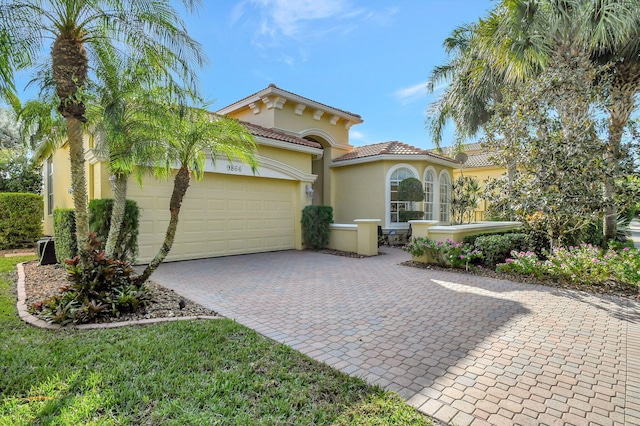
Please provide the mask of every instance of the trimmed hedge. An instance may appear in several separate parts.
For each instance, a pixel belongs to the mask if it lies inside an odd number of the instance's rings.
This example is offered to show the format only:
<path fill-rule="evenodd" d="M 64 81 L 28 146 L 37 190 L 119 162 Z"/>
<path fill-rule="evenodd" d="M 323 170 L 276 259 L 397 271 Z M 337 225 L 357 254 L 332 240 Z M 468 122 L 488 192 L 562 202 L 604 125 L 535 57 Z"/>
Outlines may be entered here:
<path fill-rule="evenodd" d="M 42 196 L 37 194 L 29 193 L 0 193 L 0 249 L 7 249 L 31 246 L 42 237 L 42 221 L 44 210 L 44 205 Z"/>
<path fill-rule="evenodd" d="M 77 242 L 76 237 L 75 214 L 73 209 L 54 209 L 54 229 L 57 261 L 61 263 L 66 259 L 71 259 L 77 255 Z M 125 217 L 116 248 L 116 259 L 128 261 L 134 263 L 138 253 L 137 241 L 139 229 L 139 209 L 135 201 L 127 200 L 125 208 Z M 90 228 L 96 235 L 96 239 L 100 241 L 102 250 L 108 237 L 110 218 L 114 199 L 98 199 L 90 201 L 88 205 Z"/>
<path fill-rule="evenodd" d="M 400 210 L 398 213 L 398 217 L 400 222 L 407 222 L 410 220 L 419 220 L 423 219 L 424 215 L 424 212 L 419 210 L 418 211 L 406 210 Z"/>
<path fill-rule="evenodd" d="M 140 212 L 136 202 L 132 200 L 127 200 L 125 207 L 125 216 L 115 248 L 114 258 L 121 260 L 126 260 L 134 264 L 138 253 L 138 248 L 139 218 Z M 114 199 L 94 199 L 89 202 L 89 222 L 91 230 L 96 233 L 98 240 L 102 240 L 103 248 L 107 241 L 111 220 L 111 214 L 114 202 Z"/>
<path fill-rule="evenodd" d="M 329 244 L 330 230 L 329 226 L 333 221 L 333 208 L 330 206 L 323 206 L 311 205 L 305 207 L 302 212 L 302 220 L 301 218 L 303 242 L 306 246 L 315 250 L 323 248 Z"/>
<path fill-rule="evenodd" d="M 463 243 L 470 244 L 475 246 L 475 240 L 479 237 L 484 236 L 503 235 L 517 233 L 522 233 L 522 229 L 514 228 L 515 229 L 501 230 L 502 231 L 484 232 L 478 233 L 465 235 L 463 238 Z"/>
<path fill-rule="evenodd" d="M 65 259 L 73 259 L 77 254 L 76 226 L 75 219 L 75 213 L 74 209 L 66 208 L 58 208 L 53 211 L 55 245 L 56 259 L 58 263 L 62 264 Z"/>
<path fill-rule="evenodd" d="M 483 262 L 485 266 L 493 269 L 496 265 L 504 262 L 509 257 L 512 250 L 521 251 L 526 251 L 528 246 L 527 239 L 527 235 L 522 233 L 509 233 L 507 234 L 501 234 L 481 236 L 475 239 L 475 248 L 483 253 Z"/>

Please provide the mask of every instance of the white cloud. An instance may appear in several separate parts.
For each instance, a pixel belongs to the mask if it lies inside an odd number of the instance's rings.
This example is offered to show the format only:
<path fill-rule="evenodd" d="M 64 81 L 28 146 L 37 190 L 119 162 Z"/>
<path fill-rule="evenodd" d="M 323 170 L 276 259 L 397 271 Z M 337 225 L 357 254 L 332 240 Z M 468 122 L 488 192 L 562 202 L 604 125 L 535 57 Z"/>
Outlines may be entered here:
<path fill-rule="evenodd" d="M 407 87 L 396 90 L 393 95 L 398 101 L 402 105 L 407 105 L 422 99 L 426 98 L 429 94 L 427 88 L 428 81 L 423 81 L 423 82 Z M 436 93 L 440 91 L 448 85 L 446 83 L 442 83 L 434 87 L 433 93 Z"/>
<path fill-rule="evenodd" d="M 427 81 L 422 82 L 412 86 L 399 89 L 393 92 L 393 96 L 399 101 L 401 105 L 406 105 L 414 102 L 422 98 L 426 97 L 427 93 Z"/>
<path fill-rule="evenodd" d="M 355 140 L 363 140 L 364 138 L 364 134 L 356 130 L 350 130 L 349 134 L 349 138 Z"/>

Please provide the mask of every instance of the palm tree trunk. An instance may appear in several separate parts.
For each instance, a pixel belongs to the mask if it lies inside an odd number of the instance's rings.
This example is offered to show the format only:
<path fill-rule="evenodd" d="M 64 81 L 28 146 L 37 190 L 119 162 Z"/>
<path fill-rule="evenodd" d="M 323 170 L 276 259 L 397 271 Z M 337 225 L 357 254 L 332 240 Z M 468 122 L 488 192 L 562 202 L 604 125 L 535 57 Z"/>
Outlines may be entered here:
<path fill-rule="evenodd" d="M 108 235 L 105 250 L 108 257 L 121 257 L 122 253 L 116 253 L 118 246 L 120 233 L 125 215 L 127 190 L 127 177 L 119 173 L 111 182 L 112 189 L 114 193 L 114 201 L 111 214 L 109 234 Z"/>
<path fill-rule="evenodd" d="M 67 133 L 69 144 L 69 148 L 71 171 L 71 181 L 72 197 L 75 210 L 77 246 L 81 264 L 86 266 L 90 264 L 89 253 L 87 242 L 89 235 L 89 228 L 87 207 L 88 201 L 85 171 L 85 162 L 83 142 L 83 128 L 82 123 L 78 118 L 72 117 L 66 117 Z"/>
<path fill-rule="evenodd" d="M 190 172 L 187 166 L 182 166 L 179 170 L 174 181 L 174 187 L 170 203 L 170 220 L 167 229 L 164 242 L 156 256 L 147 266 L 141 275 L 135 277 L 134 284 L 139 285 L 144 284 L 155 270 L 164 260 L 172 248 L 178 223 L 178 220 L 182 202 L 188 188 L 190 180 Z"/>
<path fill-rule="evenodd" d="M 609 137 L 605 157 L 608 166 L 609 172 L 604 179 L 603 199 L 606 207 L 603 222 L 603 233 L 606 240 L 615 238 L 617 223 L 617 207 L 612 200 L 615 194 L 615 179 L 620 163 L 620 150 L 623 131 L 634 109 L 634 98 L 640 87 L 638 80 L 640 76 L 640 67 L 635 67 L 634 73 L 627 69 L 621 73 L 623 77 L 614 82 L 611 89 L 611 100 L 609 108 Z"/>

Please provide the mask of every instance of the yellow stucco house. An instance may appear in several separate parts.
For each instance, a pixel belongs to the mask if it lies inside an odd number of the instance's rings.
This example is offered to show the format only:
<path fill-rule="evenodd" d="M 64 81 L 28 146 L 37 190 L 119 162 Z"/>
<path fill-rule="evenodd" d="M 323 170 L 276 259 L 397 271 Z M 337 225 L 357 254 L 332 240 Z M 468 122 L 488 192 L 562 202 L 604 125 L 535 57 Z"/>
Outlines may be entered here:
<path fill-rule="evenodd" d="M 225 161 L 208 162 L 204 180 L 191 184 L 183 203 L 176 238 L 168 260 L 180 260 L 259 252 L 302 248 L 300 219 L 302 209 L 309 204 L 332 205 L 336 223 L 350 224 L 359 219 L 377 219 L 384 230 L 403 232 L 410 226 L 402 221 L 398 211 L 423 209 L 427 220 L 448 221 L 450 184 L 458 164 L 451 158 L 395 141 L 357 147 L 350 145 L 349 131 L 352 126 L 364 122 L 359 115 L 312 100 L 272 85 L 215 112 L 241 120 L 255 136 L 258 146 L 259 169 L 255 176 L 247 165 Z M 162 243 L 169 218 L 168 207 L 173 181 L 159 181 L 147 178 L 141 187 L 134 181 L 130 182 L 128 198 L 136 201 L 141 209 L 138 261 L 143 263 L 151 260 Z M 53 208 L 72 208 L 68 151 L 63 147 L 45 161 L 43 171 L 45 175 L 45 234 L 53 234 Z M 87 174 L 90 199 L 112 198 L 106 164 L 86 141 Z M 416 177 L 424 183 L 426 200 L 415 205 L 396 199 L 397 184 L 406 177 Z"/>

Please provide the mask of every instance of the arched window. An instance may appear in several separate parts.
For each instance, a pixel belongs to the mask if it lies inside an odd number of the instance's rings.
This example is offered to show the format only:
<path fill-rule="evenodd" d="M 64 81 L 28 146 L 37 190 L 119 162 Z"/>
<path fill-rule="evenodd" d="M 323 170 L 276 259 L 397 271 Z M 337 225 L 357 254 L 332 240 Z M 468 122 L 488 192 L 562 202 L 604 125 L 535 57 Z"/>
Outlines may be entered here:
<path fill-rule="evenodd" d="M 424 187 L 425 194 L 424 203 L 425 220 L 435 220 L 435 173 L 431 170 L 427 170 L 425 174 Z"/>
<path fill-rule="evenodd" d="M 442 222 L 448 222 L 449 220 L 450 205 L 451 189 L 451 180 L 448 174 L 443 171 L 440 176 L 439 193 L 440 197 L 439 220 Z"/>
<path fill-rule="evenodd" d="M 401 223 L 399 212 L 405 210 L 411 210 L 411 202 L 403 201 L 398 201 L 397 194 L 398 185 L 403 180 L 410 177 L 415 177 L 414 173 L 409 168 L 399 168 L 391 174 L 389 183 L 390 193 L 390 223 L 393 224 Z"/>

